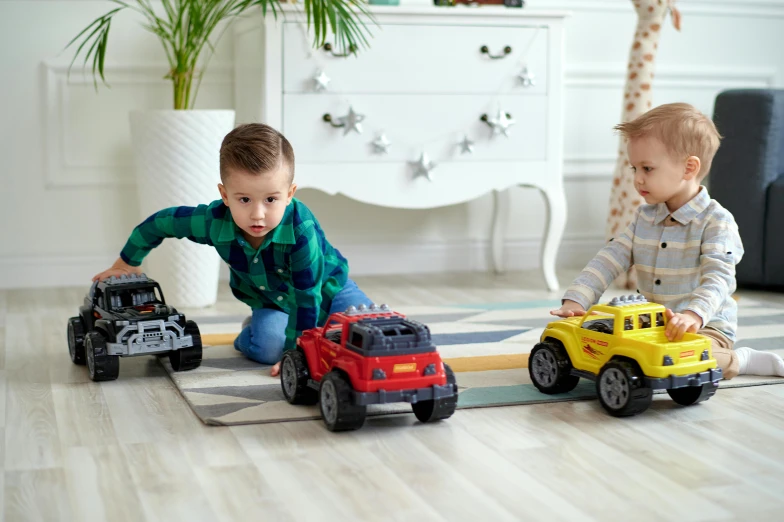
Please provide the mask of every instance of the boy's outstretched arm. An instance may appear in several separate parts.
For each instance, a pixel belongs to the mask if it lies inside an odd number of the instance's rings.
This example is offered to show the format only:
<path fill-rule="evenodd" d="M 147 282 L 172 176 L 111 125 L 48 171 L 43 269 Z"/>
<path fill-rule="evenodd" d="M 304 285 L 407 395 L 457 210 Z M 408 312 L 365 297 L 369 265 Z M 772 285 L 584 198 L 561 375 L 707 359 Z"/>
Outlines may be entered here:
<path fill-rule="evenodd" d="M 728 218 L 720 218 L 708 225 L 703 233 L 700 260 L 700 285 L 691 293 L 691 298 L 685 309 L 697 315 L 702 320 L 702 326 L 708 323 L 724 304 L 727 298 L 733 294 L 737 285 L 735 277 L 736 270 L 735 266 L 742 258 L 744 251 L 738 229 L 733 219 L 730 215 Z"/>
<path fill-rule="evenodd" d="M 140 265 L 148 253 L 166 238 L 186 238 L 198 243 L 211 245 L 210 234 L 210 226 L 213 220 L 212 209 L 207 205 L 200 205 L 196 207 L 173 207 L 162 210 L 150 216 L 133 230 L 121 252 L 120 257 L 110 268 L 95 275 L 92 281 L 101 280 L 112 276 L 141 273 Z"/>
<path fill-rule="evenodd" d="M 563 307 L 555 312 L 573 312 L 581 308 L 583 312 L 596 303 L 612 282 L 622 273 L 626 272 L 633 262 L 632 255 L 632 246 L 636 225 L 639 215 L 639 208 L 636 214 L 622 234 L 615 237 L 594 257 L 567 290 L 563 297 Z M 568 304 L 570 301 L 576 303 L 579 308 Z M 558 313 L 552 315 L 566 316 Z"/>

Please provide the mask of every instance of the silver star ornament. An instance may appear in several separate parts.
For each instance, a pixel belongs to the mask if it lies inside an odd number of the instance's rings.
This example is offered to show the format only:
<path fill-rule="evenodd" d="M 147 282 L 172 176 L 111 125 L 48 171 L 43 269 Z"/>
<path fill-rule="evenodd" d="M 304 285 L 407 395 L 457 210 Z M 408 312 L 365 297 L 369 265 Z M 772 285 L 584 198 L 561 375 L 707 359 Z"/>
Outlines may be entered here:
<path fill-rule="evenodd" d="M 503 110 L 499 109 L 497 115 L 493 118 L 489 119 L 487 123 L 491 126 L 493 137 L 499 134 L 503 134 L 507 139 L 509 136 L 509 128 L 516 123 L 514 120 L 506 114 Z"/>
<path fill-rule="evenodd" d="M 412 167 L 415 179 L 421 176 L 425 177 L 429 181 L 433 181 L 429 173 L 436 167 L 435 163 L 431 162 L 428 156 L 425 152 L 422 152 L 419 158 L 416 162 L 409 162 L 409 165 Z"/>
<path fill-rule="evenodd" d="M 464 135 L 463 139 L 457 143 L 460 148 L 460 154 L 472 154 L 474 150 L 474 142 L 470 140 L 468 136 Z"/>
<path fill-rule="evenodd" d="M 323 70 L 319 70 L 317 74 L 313 77 L 314 87 L 315 91 L 319 92 L 328 90 L 328 84 L 331 80 L 325 73 Z"/>
<path fill-rule="evenodd" d="M 365 115 L 359 114 L 354 111 L 353 107 L 350 107 L 349 112 L 346 116 L 338 118 L 338 126 L 344 127 L 344 136 L 353 130 L 360 134 L 362 133 L 362 129 L 361 122 L 365 119 Z"/>
<path fill-rule="evenodd" d="M 526 65 L 516 77 L 519 81 L 523 87 L 531 87 L 535 85 L 535 75 L 529 72 Z"/>
<path fill-rule="evenodd" d="M 388 150 L 391 144 L 386 135 L 382 133 L 375 140 L 371 142 L 371 145 L 375 154 L 388 154 Z"/>

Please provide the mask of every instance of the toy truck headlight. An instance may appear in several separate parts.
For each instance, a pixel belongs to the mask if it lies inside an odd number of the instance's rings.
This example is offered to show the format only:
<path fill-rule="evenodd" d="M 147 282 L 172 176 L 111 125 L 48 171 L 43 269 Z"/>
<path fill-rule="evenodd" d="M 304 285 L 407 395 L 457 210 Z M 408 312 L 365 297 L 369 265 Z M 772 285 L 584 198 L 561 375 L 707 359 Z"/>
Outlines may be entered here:
<path fill-rule="evenodd" d="M 376 368 L 374 370 L 373 368 L 372 379 L 375 380 L 382 380 L 386 379 L 386 375 L 384 371 L 382 369 Z"/>

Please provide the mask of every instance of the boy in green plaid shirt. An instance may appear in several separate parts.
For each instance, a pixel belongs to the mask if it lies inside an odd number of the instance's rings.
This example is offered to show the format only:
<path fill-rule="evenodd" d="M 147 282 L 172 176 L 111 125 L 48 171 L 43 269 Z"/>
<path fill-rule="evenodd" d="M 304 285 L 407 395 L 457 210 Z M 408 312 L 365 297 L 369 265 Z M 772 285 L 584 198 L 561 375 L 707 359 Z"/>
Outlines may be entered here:
<path fill-rule="evenodd" d="M 316 218 L 304 204 L 293 197 L 297 187 L 294 183 L 294 155 L 291 145 L 282 134 L 264 124 L 248 124 L 236 128 L 224 138 L 220 151 L 221 200 L 195 207 L 174 207 L 158 211 L 136 227 L 112 267 L 96 275 L 94 281 L 124 274 L 140 273 L 140 265 L 145 256 L 166 238 L 186 238 L 198 243 L 213 246 L 231 270 L 230 286 L 234 295 L 252 308 L 252 314 L 243 324 L 242 330 L 235 342 L 235 348 L 256 362 L 273 365 L 271 375 L 278 375 L 282 351 L 295 348 L 297 338 L 304 330 L 324 324 L 329 314 L 371 302 L 348 276 L 348 262 L 327 240 Z"/>

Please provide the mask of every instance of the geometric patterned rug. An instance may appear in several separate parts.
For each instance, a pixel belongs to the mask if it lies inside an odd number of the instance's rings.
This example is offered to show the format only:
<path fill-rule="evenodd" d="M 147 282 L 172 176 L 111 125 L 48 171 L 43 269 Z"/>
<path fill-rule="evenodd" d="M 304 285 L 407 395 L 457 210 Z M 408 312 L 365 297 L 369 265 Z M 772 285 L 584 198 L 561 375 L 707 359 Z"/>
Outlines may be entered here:
<path fill-rule="evenodd" d="M 395 307 L 397 311 L 427 324 L 443 358 L 456 372 L 459 391 L 458 409 L 595 399 L 594 383 L 584 379 L 571 393 L 554 396 L 542 395 L 531 383 L 526 369 L 528 356 L 551 317 L 547 312 L 559 303 L 551 300 L 430 307 L 426 306 Z M 167 358 L 158 358 L 196 415 L 207 425 L 230 425 L 289 421 L 321 418 L 317 406 L 296 406 L 288 404 L 283 397 L 279 378 L 269 376 L 269 367 L 251 361 L 235 350 L 231 342 L 238 332 L 243 316 L 191 316 L 199 325 L 205 347 L 201 367 L 190 371 L 173 373 Z M 774 351 L 784 355 L 784 306 L 744 297 L 739 303 L 739 326 L 737 346 L 749 346 L 756 349 Z M 721 388 L 727 388 L 784 383 L 784 378 L 741 376 L 721 383 Z M 369 405 L 368 416 L 411 412 L 410 404 Z"/>

